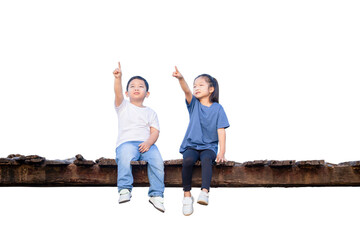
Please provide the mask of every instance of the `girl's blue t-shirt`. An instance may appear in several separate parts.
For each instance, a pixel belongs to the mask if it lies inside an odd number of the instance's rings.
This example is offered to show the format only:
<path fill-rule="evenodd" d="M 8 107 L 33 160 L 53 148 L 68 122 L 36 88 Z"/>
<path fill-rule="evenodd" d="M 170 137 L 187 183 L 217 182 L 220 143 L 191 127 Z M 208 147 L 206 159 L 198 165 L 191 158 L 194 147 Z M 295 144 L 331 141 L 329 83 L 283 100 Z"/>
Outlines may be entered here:
<path fill-rule="evenodd" d="M 218 135 L 217 130 L 221 128 L 226 128 L 230 126 L 227 117 L 223 108 L 220 104 L 215 102 L 209 107 L 202 105 L 198 99 L 194 95 L 189 105 L 186 100 L 186 102 L 190 117 L 190 121 L 184 138 L 182 143 L 180 147 L 180 153 L 184 153 L 187 148 L 193 148 L 199 150 L 209 149 L 214 151 L 217 155 L 218 147 Z"/>

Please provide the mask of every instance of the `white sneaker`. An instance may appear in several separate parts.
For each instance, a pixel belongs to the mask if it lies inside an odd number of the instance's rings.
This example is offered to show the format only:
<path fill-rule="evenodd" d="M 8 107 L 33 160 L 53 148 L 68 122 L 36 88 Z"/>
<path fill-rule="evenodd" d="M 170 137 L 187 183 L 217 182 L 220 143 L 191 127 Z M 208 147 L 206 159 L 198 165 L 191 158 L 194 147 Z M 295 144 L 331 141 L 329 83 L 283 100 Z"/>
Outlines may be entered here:
<path fill-rule="evenodd" d="M 200 191 L 200 192 L 197 202 L 198 203 L 202 205 L 208 205 L 209 199 L 209 193 L 203 192 L 205 191 Z"/>
<path fill-rule="evenodd" d="M 165 212 L 164 203 L 164 199 L 161 197 L 150 197 L 149 201 L 155 208 L 161 212 Z"/>
<path fill-rule="evenodd" d="M 188 216 L 192 214 L 193 212 L 193 204 L 194 200 L 192 196 L 190 197 L 184 197 L 183 200 L 183 214 L 186 216 Z"/>
<path fill-rule="evenodd" d="M 122 189 L 119 193 L 119 198 L 118 200 L 119 204 L 122 203 L 129 202 L 131 197 L 131 192 L 127 189 Z"/>

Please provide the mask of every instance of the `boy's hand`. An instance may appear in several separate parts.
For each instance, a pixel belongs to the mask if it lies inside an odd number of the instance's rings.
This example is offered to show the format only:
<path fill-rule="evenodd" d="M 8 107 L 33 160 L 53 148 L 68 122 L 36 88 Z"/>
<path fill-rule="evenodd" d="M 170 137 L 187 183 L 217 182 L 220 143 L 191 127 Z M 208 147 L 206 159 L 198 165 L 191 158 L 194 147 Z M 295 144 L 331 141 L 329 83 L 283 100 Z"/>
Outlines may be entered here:
<path fill-rule="evenodd" d="M 121 79 L 122 75 L 121 66 L 119 61 L 118 63 L 118 68 L 116 68 L 113 72 L 114 77 L 118 79 Z"/>
<path fill-rule="evenodd" d="M 139 149 L 140 153 L 142 153 L 146 152 L 150 149 L 151 145 L 151 144 L 146 141 L 144 143 L 143 141 L 140 145 L 139 143 Z"/>
<path fill-rule="evenodd" d="M 216 162 L 226 162 L 227 160 L 226 161 L 224 153 L 220 153 L 217 155 Z"/>
<path fill-rule="evenodd" d="M 172 75 L 174 77 L 180 80 L 180 79 L 184 79 L 183 78 L 182 74 L 178 71 L 177 67 L 175 65 L 175 70 Z"/>

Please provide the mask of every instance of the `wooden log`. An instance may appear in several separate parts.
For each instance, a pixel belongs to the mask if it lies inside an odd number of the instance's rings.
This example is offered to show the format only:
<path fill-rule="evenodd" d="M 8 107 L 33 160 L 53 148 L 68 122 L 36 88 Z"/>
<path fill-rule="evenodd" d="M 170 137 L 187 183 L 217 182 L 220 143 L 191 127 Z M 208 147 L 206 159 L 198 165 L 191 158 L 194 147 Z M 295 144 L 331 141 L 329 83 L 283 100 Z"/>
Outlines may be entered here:
<path fill-rule="evenodd" d="M 230 161 L 220 164 L 213 165 L 212 187 L 297 187 L 320 186 L 360 186 L 360 161 L 346 162 L 338 164 L 327 163 L 323 160 L 307 160 L 303 161 L 287 160 L 283 161 L 273 160 L 258 160 L 241 163 Z M 37 155 L 25 156 L 17 154 L 12 154 L 5 158 L 0 158 L 0 186 L 116 186 L 117 178 L 117 165 L 114 159 L 104 158 L 97 159 L 97 161 L 87 160 L 80 155 L 64 160 L 48 160 Z M 182 159 L 164 161 L 165 171 L 165 187 L 182 187 L 181 175 L 182 167 Z M 131 162 L 134 179 L 134 186 L 149 186 L 147 174 L 147 163 L 143 161 L 136 161 Z M 197 162 L 194 167 L 193 176 L 193 187 L 201 186 L 201 163 Z"/>

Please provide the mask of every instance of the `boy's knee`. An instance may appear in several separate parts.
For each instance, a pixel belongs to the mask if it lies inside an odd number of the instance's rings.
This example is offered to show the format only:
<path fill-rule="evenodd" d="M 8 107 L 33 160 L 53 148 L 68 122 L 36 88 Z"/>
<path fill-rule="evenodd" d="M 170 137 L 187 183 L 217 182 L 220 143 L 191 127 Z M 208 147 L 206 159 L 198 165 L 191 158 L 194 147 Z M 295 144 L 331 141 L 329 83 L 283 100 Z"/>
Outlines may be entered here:
<path fill-rule="evenodd" d="M 156 158 L 151 158 L 146 160 L 148 164 L 151 168 L 156 169 L 159 171 L 164 171 L 164 163 L 161 157 L 154 157 Z"/>
<path fill-rule="evenodd" d="M 149 165 L 160 165 L 160 166 L 164 164 L 163 161 L 162 157 L 158 149 L 155 145 L 152 145 L 149 151 L 145 152 L 142 156 L 140 160 L 142 160 L 147 161 Z"/>
<path fill-rule="evenodd" d="M 125 159 L 119 159 L 115 162 L 117 162 L 118 168 L 125 169 L 130 169 L 131 167 L 131 160 Z"/>
<path fill-rule="evenodd" d="M 123 161 L 128 162 L 135 160 L 137 160 L 139 154 L 138 151 L 137 146 L 131 143 L 127 142 L 124 143 L 117 147 L 116 152 L 116 160 L 117 164 L 118 164 Z"/>

